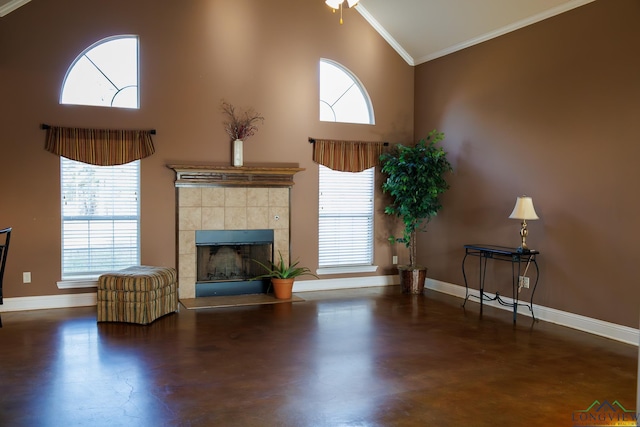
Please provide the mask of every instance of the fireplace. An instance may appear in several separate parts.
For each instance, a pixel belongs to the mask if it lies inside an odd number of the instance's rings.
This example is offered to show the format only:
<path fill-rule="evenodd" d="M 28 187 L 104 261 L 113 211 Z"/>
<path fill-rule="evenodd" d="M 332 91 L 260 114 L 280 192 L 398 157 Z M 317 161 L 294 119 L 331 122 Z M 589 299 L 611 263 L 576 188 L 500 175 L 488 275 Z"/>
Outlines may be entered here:
<path fill-rule="evenodd" d="M 196 297 L 267 293 L 268 281 L 254 278 L 264 273 L 264 269 L 258 262 L 268 265 L 274 258 L 274 229 L 257 229 L 255 230 L 197 230 L 195 234 L 197 271 L 195 290 Z"/>
<path fill-rule="evenodd" d="M 289 259 L 290 193 L 293 183 L 293 175 L 305 169 L 294 167 L 245 166 L 241 167 L 206 165 L 168 165 L 176 174 L 175 186 L 177 193 L 177 262 L 180 299 L 196 298 L 196 285 L 199 296 L 212 292 L 216 295 L 221 295 L 219 288 L 227 285 L 220 282 L 244 282 L 247 277 L 252 278 L 259 275 L 250 270 L 244 271 L 239 266 L 249 267 L 252 263 L 246 263 L 245 259 L 257 259 L 263 255 L 257 252 L 266 250 L 256 248 L 249 250 L 244 242 L 233 242 L 224 249 L 216 247 L 221 245 L 205 245 L 207 238 L 196 245 L 196 234 L 199 230 L 210 231 L 231 231 L 270 230 L 273 234 L 269 255 L 281 254 L 286 263 Z M 214 263 L 223 265 L 199 272 L 198 260 L 201 256 L 206 260 L 205 264 Z M 242 289 L 239 283 L 233 283 L 236 288 Z M 197 249 L 201 246 L 211 246 L 206 249 Z"/>

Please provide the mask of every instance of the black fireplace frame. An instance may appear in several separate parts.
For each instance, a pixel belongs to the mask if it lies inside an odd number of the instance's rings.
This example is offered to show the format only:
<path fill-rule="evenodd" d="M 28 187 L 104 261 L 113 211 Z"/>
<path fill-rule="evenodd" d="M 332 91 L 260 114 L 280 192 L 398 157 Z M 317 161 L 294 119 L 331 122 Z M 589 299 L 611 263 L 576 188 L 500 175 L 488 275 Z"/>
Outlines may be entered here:
<path fill-rule="evenodd" d="M 256 245 L 271 244 L 271 260 L 273 263 L 274 257 L 274 250 L 275 246 L 273 229 L 256 229 L 254 230 L 196 230 L 195 235 L 195 239 L 196 247 L 201 246 L 217 246 Z M 255 279 L 251 280 L 204 281 L 196 281 L 195 286 L 195 297 L 220 296 L 251 294 L 260 294 L 267 293 L 269 289 L 269 281 L 264 279 Z"/>

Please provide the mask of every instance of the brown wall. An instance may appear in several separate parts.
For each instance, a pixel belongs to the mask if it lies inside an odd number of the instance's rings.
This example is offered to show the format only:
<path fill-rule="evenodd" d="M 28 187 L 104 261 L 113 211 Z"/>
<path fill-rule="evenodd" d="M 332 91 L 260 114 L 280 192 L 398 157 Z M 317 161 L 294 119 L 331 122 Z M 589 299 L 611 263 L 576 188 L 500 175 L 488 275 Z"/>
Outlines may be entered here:
<path fill-rule="evenodd" d="M 414 72 L 356 11 L 346 11 L 344 26 L 322 1 L 276 0 L 135 0 L 52 0 L 31 2 L 0 19 L 0 188 L 0 227 L 11 226 L 14 230 L 5 281 L 5 298 L 75 292 L 58 290 L 55 283 L 60 279 L 60 244 L 59 159 L 43 149 L 45 132 L 39 129 L 40 123 L 80 127 L 157 129 L 155 155 L 142 161 L 141 220 L 142 264 L 175 265 L 175 208 L 174 173 L 165 164 L 193 162 L 230 165 L 230 143 L 223 129 L 219 105 L 222 98 L 240 107 L 253 107 L 267 118 L 257 135 L 245 143 L 245 164 L 298 164 L 307 170 L 296 175 L 292 196 L 292 254 L 306 266 L 317 268 L 317 166 L 312 161 L 308 137 L 393 141 L 411 140 L 413 132 L 413 112 Z M 58 105 L 59 91 L 67 68 L 81 51 L 102 38 L 120 34 L 137 34 L 140 38 L 140 110 L 130 110 Z M 366 87 L 375 107 L 376 126 L 319 123 L 318 64 L 321 57 L 338 61 L 356 74 Z M 376 253 L 376 262 L 389 268 L 390 248 L 384 244 Z M 32 271 L 32 284 L 21 284 L 23 271 Z M 386 241 L 383 223 L 378 223 L 378 240 Z"/>
<path fill-rule="evenodd" d="M 640 287 L 636 271 L 640 258 L 636 247 L 640 233 L 638 218 L 640 203 L 635 187 L 639 179 L 640 133 L 640 3 L 636 0 L 601 0 L 476 46 L 416 67 L 415 133 L 418 138 L 435 126 L 447 134 L 445 145 L 455 169 L 450 190 L 444 197 L 444 209 L 421 237 L 418 254 L 430 268 L 428 277 L 462 285 L 461 263 L 464 243 L 488 243 L 518 246 L 519 221 L 507 219 L 519 194 L 531 195 L 540 220 L 529 222 L 529 245 L 540 251 L 541 280 L 534 302 L 557 309 L 637 328 Z M 508 265 L 493 267 L 487 280 L 511 294 L 503 278 L 509 275 Z"/>
<path fill-rule="evenodd" d="M 455 169 L 442 211 L 419 240 L 419 255 L 434 279 L 462 285 L 462 244 L 478 242 L 517 245 L 519 223 L 507 218 L 518 194 L 532 195 L 540 220 L 530 222 L 530 245 L 541 251 L 542 276 L 535 303 L 637 328 L 639 289 L 633 270 L 640 260 L 632 245 L 639 236 L 636 219 L 640 207 L 633 186 L 638 179 L 640 96 L 640 28 L 636 25 L 640 4 L 635 0 L 598 1 L 499 38 L 414 68 L 408 66 L 355 11 L 347 11 L 343 26 L 321 1 L 277 0 L 191 0 L 187 2 L 164 0 L 54 0 L 31 2 L 0 19 L 0 181 L 0 227 L 11 226 L 15 229 L 5 284 L 5 297 L 61 294 L 54 284 L 60 277 L 59 159 L 43 150 L 44 136 L 39 123 L 83 127 L 156 128 L 156 155 L 142 161 L 142 263 L 175 265 L 175 196 L 172 171 L 165 164 L 188 162 L 230 164 L 229 142 L 222 128 L 219 102 L 222 97 L 239 106 L 253 106 L 268 119 L 257 134 L 245 144 L 245 163 L 295 163 L 308 170 L 297 175 L 292 195 L 292 252 L 305 266 L 317 267 L 317 167 L 312 161 L 308 136 L 407 142 L 418 137 L 437 127 L 447 133 L 445 144 Z M 141 108 L 135 111 L 58 105 L 59 89 L 68 66 L 83 49 L 100 39 L 117 34 L 138 34 L 141 42 Z M 376 126 L 322 123 L 318 122 L 317 71 L 320 57 L 336 60 L 352 70 L 366 86 L 375 108 Z M 389 273 L 388 221 L 381 214 L 377 222 L 376 263 L 383 267 L 379 274 Z M 506 287 L 504 265 L 489 272 L 497 287 Z M 32 271 L 33 284 L 22 284 L 22 271 Z"/>

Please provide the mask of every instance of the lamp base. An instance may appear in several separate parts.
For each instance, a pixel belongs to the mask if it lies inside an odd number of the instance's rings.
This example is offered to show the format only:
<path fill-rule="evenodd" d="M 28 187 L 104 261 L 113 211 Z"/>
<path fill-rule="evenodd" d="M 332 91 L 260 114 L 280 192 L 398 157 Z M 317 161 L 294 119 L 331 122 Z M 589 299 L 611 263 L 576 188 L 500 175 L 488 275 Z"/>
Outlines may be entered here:
<path fill-rule="evenodd" d="M 528 235 L 526 220 L 523 220 L 521 224 L 520 237 L 521 235 L 521 244 L 517 249 L 517 253 L 529 253 L 530 251 L 526 243 L 526 238 Z"/>

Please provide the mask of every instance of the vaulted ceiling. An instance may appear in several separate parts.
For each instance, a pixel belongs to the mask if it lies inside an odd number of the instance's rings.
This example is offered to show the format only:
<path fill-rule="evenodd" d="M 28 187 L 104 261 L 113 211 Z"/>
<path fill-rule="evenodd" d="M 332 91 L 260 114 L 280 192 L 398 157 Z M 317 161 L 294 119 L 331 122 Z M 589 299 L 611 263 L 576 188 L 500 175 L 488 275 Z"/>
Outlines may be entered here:
<path fill-rule="evenodd" d="M 596 0 L 361 0 L 356 8 L 368 21 L 394 48 L 410 65 L 416 65 L 437 58 L 559 14 Z"/>
<path fill-rule="evenodd" d="M 416 65 L 448 54 L 559 14 L 596 0 L 362 0 L 355 8 L 410 65 Z M 4 16 L 31 0 L 0 0 L 0 17 Z M 354 11 L 344 10 L 345 20 L 344 25 L 348 25 L 348 14 Z M 304 0 L 322 2 L 325 0 Z"/>

